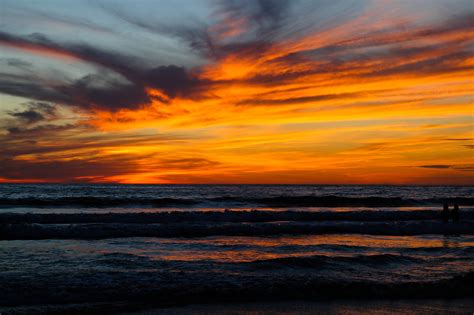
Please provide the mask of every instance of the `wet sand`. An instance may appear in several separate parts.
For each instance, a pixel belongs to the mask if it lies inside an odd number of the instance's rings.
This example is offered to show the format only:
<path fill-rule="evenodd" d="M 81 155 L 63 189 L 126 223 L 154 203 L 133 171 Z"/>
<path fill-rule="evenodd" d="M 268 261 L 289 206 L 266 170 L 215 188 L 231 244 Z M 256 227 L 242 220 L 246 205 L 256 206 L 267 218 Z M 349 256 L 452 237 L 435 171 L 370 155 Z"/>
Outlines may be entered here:
<path fill-rule="evenodd" d="M 474 311 L 474 299 L 449 299 L 445 300 L 425 299 L 371 300 L 364 299 L 358 300 L 337 300 L 311 301 L 299 300 L 276 302 L 217 303 L 213 304 L 193 304 L 181 306 L 163 307 L 158 308 L 150 305 L 123 303 L 105 303 L 54 305 L 38 305 L 26 307 L 0 308 L 0 314 L 49 314 L 53 315 L 60 314 L 102 314 L 137 315 L 179 315 L 183 314 L 190 315 L 284 315 L 335 314 L 371 314 L 375 315 L 406 314 L 462 314 L 471 315 Z"/>
<path fill-rule="evenodd" d="M 156 314 L 171 315 L 185 314 L 192 315 L 206 315 L 210 314 L 233 315 L 261 315 L 280 314 L 284 315 L 297 314 L 404 314 L 473 314 L 474 310 L 474 299 L 458 299 L 454 300 L 349 300 L 316 302 L 300 301 L 269 303 L 249 303 L 227 304 L 193 305 L 160 309 L 155 309 L 137 312 L 125 313 L 121 315 L 152 315 Z"/>

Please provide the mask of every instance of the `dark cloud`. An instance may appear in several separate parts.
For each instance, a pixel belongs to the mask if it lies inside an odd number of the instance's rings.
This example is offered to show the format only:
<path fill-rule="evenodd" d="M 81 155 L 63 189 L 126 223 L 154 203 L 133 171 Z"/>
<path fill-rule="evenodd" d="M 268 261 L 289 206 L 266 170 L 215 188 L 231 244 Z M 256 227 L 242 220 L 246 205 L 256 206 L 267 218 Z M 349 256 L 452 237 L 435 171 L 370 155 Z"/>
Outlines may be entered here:
<path fill-rule="evenodd" d="M 372 53 L 354 54 L 347 52 L 347 58 L 340 58 L 336 55 L 330 53 L 318 56 L 318 62 L 313 62 L 315 57 L 306 53 L 294 53 L 269 61 L 267 66 L 276 65 L 286 65 L 289 71 L 273 74 L 261 74 L 245 80 L 249 83 L 268 85 L 277 85 L 297 79 L 302 79 L 305 77 L 319 74 L 338 73 L 348 73 L 347 76 L 352 76 L 365 78 L 370 77 L 381 77 L 397 75 L 411 75 L 448 73 L 452 72 L 472 69 L 472 66 L 466 65 L 465 61 L 472 55 L 469 51 L 467 47 L 459 48 L 459 51 L 455 53 L 444 53 L 440 51 L 438 56 L 428 57 L 434 50 L 429 47 L 412 49 L 397 49 L 388 51 Z M 427 57 L 417 61 L 396 65 L 402 60 L 420 59 L 424 51 Z M 298 66 L 305 65 L 310 70 L 300 71 L 292 71 L 292 65 Z M 381 63 L 380 67 L 376 68 L 366 65 L 375 62 Z"/>
<path fill-rule="evenodd" d="M 444 165 L 441 164 L 437 165 L 422 165 L 418 167 L 423 168 L 441 169 L 448 169 L 452 167 L 452 165 Z"/>
<path fill-rule="evenodd" d="M 352 70 L 357 70 L 356 76 L 367 77 L 419 74 L 435 74 L 472 69 L 472 66 L 466 65 L 465 61 L 472 56 L 470 34 L 474 29 L 474 15 L 468 13 L 429 28 L 420 27 L 410 30 L 395 28 L 390 28 L 353 36 L 349 39 L 339 41 L 314 49 L 297 51 L 269 61 L 269 65 L 273 64 L 290 66 L 306 64 L 313 69 L 301 73 L 293 72 L 279 74 L 272 76 L 266 75 L 253 78 L 257 82 L 270 83 L 307 75 L 322 73 L 346 72 Z M 440 43 L 432 44 L 434 38 L 451 34 L 459 34 L 453 39 L 446 39 Z M 366 66 L 375 62 L 382 64 L 376 68 Z M 400 64 L 400 60 L 417 60 L 413 62 Z"/>
<path fill-rule="evenodd" d="M 140 170 L 139 160 L 144 159 L 152 159 L 155 163 L 148 166 L 151 168 L 145 171 L 171 170 L 178 169 L 203 169 L 214 167 L 220 163 L 203 158 L 162 158 L 155 154 L 145 154 L 140 156 L 120 155 L 100 155 L 100 151 L 89 151 L 87 156 L 83 155 L 78 159 L 73 153 L 66 159 L 52 161 L 45 157 L 42 157 L 41 153 L 60 152 L 63 150 L 72 149 L 77 150 L 78 146 L 68 146 L 59 145 L 52 148 L 40 147 L 33 143 L 30 150 L 24 152 L 23 154 L 34 154 L 38 157 L 34 160 L 21 160 L 5 154 L 0 154 L 0 177 L 11 180 L 34 180 L 49 181 L 72 182 L 85 182 L 106 180 L 107 177 L 120 175 L 133 174 Z M 93 144 L 82 146 L 79 148 L 94 148 Z M 17 150 L 17 154 L 22 153 Z M 116 138 L 114 141 L 119 142 Z"/>
<path fill-rule="evenodd" d="M 21 36 L 0 32 L 0 44 L 26 49 L 30 51 L 78 59 L 97 66 L 98 74 L 89 75 L 80 79 L 51 84 L 47 78 L 41 79 L 41 73 L 19 76 L 4 73 L 0 82 L 0 92 L 47 102 L 66 104 L 88 109 L 97 107 L 113 111 L 123 108 L 134 109 L 150 102 L 152 97 L 146 92 L 146 88 L 155 88 L 164 92 L 168 98 L 178 97 L 195 99 L 208 96 L 213 86 L 234 82 L 216 82 L 199 78 L 198 71 L 190 71 L 178 65 L 163 65 L 152 67 L 133 56 L 82 43 L 62 43 L 52 40 L 43 34 L 37 33 Z M 443 53 L 437 56 L 399 65 L 394 60 L 405 59 L 442 49 L 446 45 L 410 47 L 399 43 L 470 30 L 474 27 L 472 23 L 473 14 L 466 14 L 436 27 L 415 29 L 408 32 L 398 29 L 379 30 L 375 33 L 359 34 L 348 40 L 342 40 L 317 49 L 293 53 L 268 61 L 264 66 L 269 69 L 273 65 L 287 66 L 287 70 L 272 74 L 263 73 L 236 83 L 268 85 L 282 85 L 290 81 L 322 73 L 339 73 L 350 76 L 371 77 L 399 75 L 446 73 L 470 69 L 464 61 L 471 56 L 467 37 L 448 44 L 457 48 L 455 53 Z M 232 55 L 238 58 L 256 58 L 271 50 L 276 42 L 291 37 L 295 17 L 291 0 L 230 0 L 217 3 L 216 10 L 226 17 L 217 23 L 218 29 L 225 31 L 229 21 L 240 21 L 245 24 L 245 32 L 221 42 L 205 23 L 193 20 L 185 21 L 179 25 L 165 25 L 159 21 L 142 19 L 116 7 L 103 7 L 109 12 L 131 24 L 151 32 L 178 38 L 187 43 L 194 50 L 214 60 Z M 281 100 L 252 100 L 241 102 L 245 104 L 282 104 L 323 100 L 339 96 L 323 95 Z M 42 118 L 36 112 L 16 114 L 32 121 Z M 32 66 L 16 59 L 7 61 L 9 65 L 20 68 Z M 382 61 L 379 67 L 366 67 L 365 64 L 373 64 L 373 61 Z M 119 79 L 107 77 L 106 72 L 118 74 Z M 318 6 L 324 6 L 323 2 L 316 2 Z M 157 98 L 165 103 L 166 99 Z"/>
<path fill-rule="evenodd" d="M 474 164 L 469 164 L 471 165 L 467 164 L 469 165 L 459 165 L 452 167 L 455 169 L 468 172 L 474 172 Z"/>
<path fill-rule="evenodd" d="M 146 88 L 155 88 L 161 90 L 171 98 L 178 96 L 185 98 L 197 98 L 204 94 L 206 90 L 207 83 L 199 80 L 188 74 L 184 68 L 175 66 L 163 66 L 141 73 L 137 72 L 128 76 L 135 81 L 131 84 L 114 80 L 108 80 L 105 76 L 95 75 L 88 75 L 74 81 L 53 85 L 28 76 L 19 77 L 14 80 L 0 79 L 0 92 L 13 95 L 50 102 L 66 104 L 80 107 L 85 109 L 98 108 L 113 110 L 124 108 L 134 109 L 151 102 L 152 97 L 146 92 Z"/>
<path fill-rule="evenodd" d="M 98 177 L 100 178 L 132 172 L 137 166 L 133 160 L 114 157 L 114 160 L 102 159 L 81 159 L 65 161 L 45 161 L 29 162 L 10 159 L 6 159 L 0 160 L 0 173 L 3 178 L 13 180 L 32 179 L 53 181 L 70 182 L 81 181 L 88 177 Z"/>
<path fill-rule="evenodd" d="M 128 10 L 116 5 L 113 6 L 103 3 L 99 5 L 108 13 L 111 14 L 125 22 L 148 32 L 154 35 L 163 35 L 169 37 L 175 38 L 189 46 L 193 51 L 203 56 L 210 57 L 214 56 L 214 41 L 208 30 L 208 26 L 204 23 L 192 18 L 185 19 L 178 25 L 173 25 L 165 23 L 159 20 L 135 16 Z"/>
<path fill-rule="evenodd" d="M 410 42 L 414 41 L 430 39 L 430 37 L 443 36 L 453 33 L 461 34 L 471 32 L 474 28 L 474 14 L 467 13 L 452 19 L 449 19 L 440 24 L 429 28 L 419 27 L 412 30 L 407 30 L 403 28 L 388 28 L 384 30 L 371 31 L 359 35 L 355 35 L 349 39 L 334 42 L 334 43 L 315 49 L 300 51 L 297 54 L 313 58 L 330 58 L 336 56 L 345 60 L 349 59 L 356 60 L 361 59 L 365 56 L 382 57 L 388 57 L 392 55 L 409 57 L 413 55 L 430 52 L 445 47 L 445 44 L 432 44 L 428 43 L 422 46 L 410 46 Z M 469 36 L 461 36 L 454 41 L 450 42 L 450 46 L 464 45 L 470 42 Z M 364 48 L 383 48 L 385 49 L 368 51 Z M 408 43 L 408 45 L 400 46 L 402 42 Z M 356 53 L 362 49 L 363 53 Z"/>
<path fill-rule="evenodd" d="M 92 108 L 96 107 L 114 110 L 124 108 L 128 108 L 133 109 L 149 102 L 150 100 L 148 95 L 145 91 L 143 86 L 106 81 L 104 84 L 97 84 L 97 81 L 102 81 L 100 77 L 96 75 L 88 75 L 70 84 L 56 87 L 56 92 L 65 97 L 71 97 L 68 103 L 85 108 Z"/>
<path fill-rule="evenodd" d="M 463 30 L 474 30 L 474 12 L 472 7 L 470 7 L 462 14 L 458 14 L 450 19 L 446 20 L 444 24 L 437 27 L 426 29 L 420 30 L 414 34 L 416 35 L 414 36 L 421 37 L 436 36 L 440 35 L 444 35 L 452 33 L 456 33 Z M 469 42 L 469 36 L 465 39 Z"/>
<path fill-rule="evenodd" d="M 236 55 L 242 58 L 257 58 L 271 49 L 277 41 L 285 36 L 284 26 L 289 26 L 286 19 L 290 19 L 289 12 L 292 2 L 287 0 L 231 0 L 218 2 L 217 12 L 226 17 L 218 23 L 217 28 L 224 32 L 228 31 L 227 29 L 232 22 L 243 23 L 245 28 L 243 31 L 230 41 L 222 42 L 218 40 L 213 40 L 212 51 L 212 56 L 217 59 L 225 57 L 229 55 Z"/>
<path fill-rule="evenodd" d="M 9 66 L 21 68 L 25 68 L 30 67 L 33 65 L 29 62 L 28 62 L 15 58 L 2 58 L 1 61 L 6 63 Z"/>
<path fill-rule="evenodd" d="M 215 166 L 220 163 L 203 158 L 184 158 L 182 159 L 160 159 L 159 162 L 161 168 L 172 169 L 176 168 L 179 169 L 193 169 L 211 167 Z"/>
<path fill-rule="evenodd" d="M 7 128 L 8 134 L 4 135 L 0 135 L 0 159 L 14 159 L 23 155 L 30 155 L 34 154 L 39 156 L 57 153 L 70 154 L 66 152 L 81 150 L 88 152 L 95 150 L 100 150 L 105 147 L 112 147 L 142 144 L 140 145 L 158 146 L 165 144 L 177 144 L 186 142 L 194 138 L 191 136 L 186 137 L 176 134 L 156 135 L 131 134 L 125 135 L 121 133 L 95 134 L 90 132 L 94 130 L 92 126 L 81 124 L 65 124 L 61 125 L 53 124 L 42 124 L 33 126 L 21 125 Z M 77 153 L 73 153 L 68 157 L 73 158 L 77 157 Z M 67 141 L 71 136 L 75 139 L 81 139 L 74 141 Z M 154 160 L 158 160 L 161 157 L 155 157 Z M 85 153 L 86 157 L 91 154 Z"/>
<path fill-rule="evenodd" d="M 28 98 L 36 100 L 46 101 L 56 103 L 74 104 L 72 99 L 71 99 L 70 95 L 66 95 L 56 90 L 55 86 L 51 87 L 46 85 L 32 77 L 26 76 L 20 79 L 10 80 L 5 75 L 3 80 L 0 77 L 0 92 L 7 94 Z"/>
<path fill-rule="evenodd" d="M 286 0 L 227 0 L 229 1 L 221 1 L 219 10 L 225 13 L 228 19 L 244 21 L 249 24 L 250 31 L 253 31 L 257 37 L 268 37 L 275 34 L 281 27 L 285 25 L 285 21 L 288 16 L 288 10 L 292 1 Z"/>
<path fill-rule="evenodd" d="M 454 165 L 449 165 L 442 164 L 438 165 L 427 165 L 417 166 L 422 168 L 441 169 L 452 169 L 461 171 L 465 171 L 469 172 L 474 171 L 474 164 Z"/>
<path fill-rule="evenodd" d="M 149 101 L 149 97 L 142 88 L 129 84 L 110 83 L 105 87 L 94 86 L 91 82 L 93 80 L 89 75 L 79 80 L 69 83 L 51 85 L 46 82 L 39 81 L 31 77 L 26 76 L 21 80 L 10 81 L 0 79 L 0 92 L 12 95 L 49 102 L 77 106 L 86 109 L 97 107 L 110 110 L 114 110 L 122 108 L 135 108 L 144 103 Z"/>
<path fill-rule="evenodd" d="M 61 54 L 65 56 L 79 59 L 107 69 L 122 76 L 125 80 L 110 79 L 104 73 L 85 76 L 79 80 L 53 85 L 38 81 L 36 77 L 21 76 L 15 79 L 6 77 L 0 81 L 0 92 L 33 99 L 68 104 L 84 108 L 99 107 L 110 110 L 114 110 L 122 108 L 136 108 L 151 101 L 146 91 L 148 87 L 159 89 L 172 98 L 178 96 L 186 98 L 198 97 L 206 82 L 202 82 L 194 76 L 187 72 L 185 68 L 173 65 L 164 66 L 148 69 L 135 58 L 114 52 L 92 47 L 84 44 L 59 44 L 52 41 L 42 34 L 34 34 L 24 37 L 20 37 L 0 32 L 0 43 L 11 45 L 21 48 L 26 48 L 46 53 Z"/>
<path fill-rule="evenodd" d="M 45 124 L 33 127 L 26 125 L 22 125 L 7 127 L 8 134 L 4 135 L 0 135 L 0 146 L 3 150 L 0 150 L 0 161 L 5 160 L 14 159 L 19 156 L 26 154 L 37 154 L 55 152 L 62 150 L 73 150 L 80 146 L 76 143 L 64 144 L 63 134 L 73 132 L 80 133 L 87 130 L 83 127 L 79 127 L 72 124 L 61 125 Z M 43 146 L 38 143 L 49 143 Z"/>
<path fill-rule="evenodd" d="M 62 125 L 44 124 L 36 127 L 28 128 L 24 126 L 22 127 L 13 127 L 8 129 L 11 137 L 13 137 L 15 141 L 19 140 L 27 140 L 34 136 L 39 138 L 49 134 L 59 134 L 59 132 L 68 130 L 73 129 L 77 129 L 77 126 L 72 124 Z M 5 139 L 0 139 L 2 144 L 4 144 L 4 150 L 7 150 L 7 147 Z"/>
<path fill-rule="evenodd" d="M 242 58 L 257 58 L 264 55 L 267 52 L 273 47 L 273 43 L 267 39 L 260 39 L 254 40 L 234 43 L 224 44 L 217 46 L 214 50 L 214 55 L 218 58 L 223 58 L 230 55 L 236 55 Z"/>
<path fill-rule="evenodd" d="M 136 157 L 114 155 L 110 157 L 106 157 L 82 159 L 73 159 L 65 161 L 23 161 L 11 159 L 0 159 L 0 177 L 11 180 L 30 180 L 49 181 L 72 182 L 85 182 L 107 180 L 107 177 L 120 175 L 125 177 L 127 173 L 134 174 L 140 167 L 136 160 Z M 156 159 L 156 165 L 154 170 L 169 170 L 185 168 L 188 169 L 203 169 L 217 165 L 218 163 L 202 158 L 189 158 L 187 159 Z"/>
<path fill-rule="evenodd" d="M 8 114 L 11 115 L 11 116 L 20 118 L 20 119 L 24 120 L 29 124 L 34 123 L 40 121 L 44 119 L 44 116 L 40 113 L 36 111 L 32 110 L 25 110 L 27 111 L 17 112 L 12 112 Z"/>
<path fill-rule="evenodd" d="M 152 69 L 145 74 L 145 81 L 153 87 L 163 90 L 168 96 L 172 97 L 179 96 L 186 97 L 186 95 L 194 95 L 196 90 L 202 83 L 201 81 L 187 73 L 184 67 L 180 67 L 171 65 L 169 66 L 163 66 Z"/>
<path fill-rule="evenodd" d="M 469 58 L 472 54 L 466 51 L 467 52 L 458 52 L 424 60 L 393 67 L 388 67 L 384 69 L 371 72 L 363 75 L 364 76 L 389 76 L 403 74 L 414 74 L 418 75 L 421 73 L 428 75 L 430 74 L 447 73 L 455 71 L 468 70 L 473 68 L 472 66 L 466 65 L 465 66 L 464 61 Z"/>
<path fill-rule="evenodd" d="M 48 103 L 42 102 L 30 102 L 26 104 L 24 104 L 27 109 L 23 110 L 12 111 L 8 112 L 8 115 L 20 119 L 22 123 L 26 123 L 27 125 L 39 122 L 45 120 L 52 119 L 56 117 L 56 109 L 54 105 Z"/>
<path fill-rule="evenodd" d="M 169 97 L 200 98 L 206 96 L 213 85 L 223 83 L 200 79 L 183 67 L 173 65 L 161 66 L 150 69 L 140 63 L 136 58 L 84 44 L 58 43 L 41 34 L 37 33 L 26 36 L 17 36 L 0 32 L 0 43 L 41 51 L 47 53 L 62 54 L 67 57 L 77 58 L 120 74 L 127 81 L 122 83 L 114 82 L 98 87 L 89 83 L 95 80 L 91 75 L 77 81 L 57 86 L 48 86 L 32 78 L 26 78 L 18 82 L 0 82 L 0 91 L 6 93 L 30 98 L 79 106 L 84 108 L 99 107 L 111 110 L 122 108 L 135 108 L 150 101 L 145 89 L 149 87 L 160 89 Z M 112 7 L 103 5 L 104 9 L 125 21 L 148 31 L 178 38 L 189 44 L 192 49 L 201 53 L 208 57 L 216 59 L 232 54 L 254 57 L 272 48 L 277 31 L 284 27 L 291 1 L 281 0 L 261 0 L 253 1 L 246 0 L 242 1 L 225 1 L 217 3 L 217 10 L 226 14 L 226 23 L 230 20 L 245 20 L 248 24 L 250 36 L 244 36 L 235 41 L 220 43 L 209 33 L 208 25 L 194 20 L 185 21 L 179 25 L 165 25 L 159 21 L 136 17 L 116 6 Z"/>
<path fill-rule="evenodd" d="M 150 159 L 154 163 L 149 170 L 155 171 L 161 169 L 196 169 L 214 166 L 218 163 L 202 158 L 164 158 L 154 153 L 143 154 L 139 156 L 133 155 L 107 155 L 102 152 L 103 146 L 121 146 L 139 143 L 145 145 L 157 145 L 183 141 L 187 139 L 177 135 L 120 135 L 110 134 L 106 136 L 90 134 L 84 136 L 89 130 L 87 126 L 46 124 L 34 127 L 21 126 L 9 128 L 9 134 L 0 136 L 0 177 L 11 180 L 28 180 L 74 182 L 86 182 L 96 180 L 104 180 L 110 176 L 136 173 L 140 168 L 139 160 Z M 78 141 L 65 141 L 64 137 L 65 133 L 79 137 Z M 60 154 L 62 159 L 51 159 L 51 155 Z M 35 157 L 27 160 L 18 157 L 26 155 Z M 78 155 L 78 150 L 83 152 Z"/>
<path fill-rule="evenodd" d="M 135 16 L 121 7 L 101 5 L 103 9 L 126 22 L 154 34 L 158 34 L 176 38 L 188 45 L 193 51 L 207 58 L 218 59 L 231 54 L 237 54 L 241 56 L 261 54 L 272 47 L 272 42 L 282 36 L 281 31 L 287 23 L 289 9 L 292 1 L 288 0 L 228 0 L 214 2 L 217 15 L 226 17 L 216 25 L 212 25 L 212 29 L 217 30 L 217 34 L 211 32 L 208 24 L 191 18 L 183 21 L 178 25 L 167 24 L 156 20 Z M 246 30 L 232 41 L 223 43 L 218 38 L 219 33 L 229 31 L 229 25 L 230 21 L 240 21 L 245 23 Z"/>
<path fill-rule="evenodd" d="M 237 105 L 276 105 L 297 104 L 301 104 L 321 101 L 347 98 L 359 96 L 362 94 L 360 93 L 342 93 L 338 94 L 316 95 L 314 96 L 300 97 L 281 99 L 251 99 L 242 101 Z"/>

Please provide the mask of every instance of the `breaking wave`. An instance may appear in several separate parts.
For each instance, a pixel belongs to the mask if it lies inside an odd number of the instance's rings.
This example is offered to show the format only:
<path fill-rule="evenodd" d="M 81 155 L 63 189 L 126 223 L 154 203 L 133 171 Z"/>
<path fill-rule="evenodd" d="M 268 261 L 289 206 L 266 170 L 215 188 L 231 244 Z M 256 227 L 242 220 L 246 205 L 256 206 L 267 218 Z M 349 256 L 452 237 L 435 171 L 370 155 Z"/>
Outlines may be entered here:
<path fill-rule="evenodd" d="M 155 208 L 177 206 L 196 206 L 206 204 L 230 205 L 237 204 L 244 204 L 256 206 L 281 207 L 392 207 L 415 206 L 438 205 L 445 203 L 451 204 L 456 203 L 460 205 L 474 205 L 474 198 L 464 197 L 415 199 L 396 197 L 351 197 L 333 196 L 285 196 L 258 198 L 232 197 L 199 198 L 195 199 L 177 198 L 125 198 L 103 197 L 70 197 L 48 198 L 36 198 L 32 197 L 22 198 L 0 198 L 0 207 L 72 207 L 76 206 L 85 207 L 115 207 L 132 206 L 153 207 Z"/>
<path fill-rule="evenodd" d="M 286 221 L 301 222 L 324 221 L 353 221 L 366 222 L 436 220 L 441 219 L 440 211 L 426 210 L 399 211 L 395 210 L 379 211 L 364 210 L 358 211 L 343 211 L 339 212 L 329 211 L 312 212 L 308 211 L 267 211 L 263 210 L 241 211 L 227 211 L 172 211 L 152 213 L 143 212 L 137 213 L 83 213 L 6 213 L 0 214 L 0 223 L 30 223 L 53 224 L 96 223 L 116 223 L 139 224 L 164 223 L 203 222 L 281 222 Z M 462 216 L 463 220 L 474 220 L 474 211 L 463 211 Z"/>
<path fill-rule="evenodd" d="M 275 222 L 253 223 L 242 222 L 234 223 L 181 223 L 159 224 L 102 223 L 80 224 L 0 224 L 0 239 L 95 239 L 133 237 L 203 237 L 220 235 L 233 236 L 266 236 L 290 234 L 296 235 L 323 234 L 357 234 L 380 235 L 409 235 L 440 234 L 453 235 L 457 234 L 474 235 L 474 221 L 466 221 L 454 224 L 445 224 L 435 221 L 369 222 L 330 222 Z"/>
<path fill-rule="evenodd" d="M 375 254 L 371 255 L 340 256 L 336 256 L 338 257 L 323 255 L 304 256 L 296 257 L 287 257 L 253 261 L 247 264 L 258 268 L 269 269 L 284 267 L 313 268 L 319 268 L 326 265 L 345 264 L 354 264 L 375 265 L 397 263 L 415 263 L 424 261 L 424 259 L 402 255 L 390 254 Z"/>

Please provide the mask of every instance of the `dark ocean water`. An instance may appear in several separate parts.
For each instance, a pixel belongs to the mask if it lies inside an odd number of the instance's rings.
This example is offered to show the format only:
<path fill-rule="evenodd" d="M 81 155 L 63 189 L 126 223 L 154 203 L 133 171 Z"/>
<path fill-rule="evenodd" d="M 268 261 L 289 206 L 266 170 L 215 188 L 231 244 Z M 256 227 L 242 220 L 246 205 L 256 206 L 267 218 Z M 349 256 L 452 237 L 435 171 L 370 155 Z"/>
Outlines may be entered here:
<path fill-rule="evenodd" d="M 315 300 L 350 298 L 367 299 L 474 298 L 474 187 L 255 185 L 0 185 L 0 312 L 81 311 L 85 312 L 110 310 L 119 305 L 122 311 L 147 306 L 180 305 L 190 303 L 213 303 L 233 301 L 264 301 L 294 299 Z M 444 202 L 461 205 L 461 222 L 441 223 L 440 210 Z"/>
<path fill-rule="evenodd" d="M 51 211 L 55 208 L 77 208 L 77 212 L 83 212 L 87 208 L 114 208 L 121 213 L 123 207 L 132 211 L 142 208 L 176 208 L 176 210 L 212 208 L 273 208 L 296 207 L 380 207 L 434 206 L 438 208 L 440 203 L 447 202 L 455 202 L 465 205 L 474 206 L 474 187 L 444 186 L 331 186 L 309 185 L 31 185 L 12 184 L 8 185 L 0 185 L 0 208 L 41 207 Z"/>

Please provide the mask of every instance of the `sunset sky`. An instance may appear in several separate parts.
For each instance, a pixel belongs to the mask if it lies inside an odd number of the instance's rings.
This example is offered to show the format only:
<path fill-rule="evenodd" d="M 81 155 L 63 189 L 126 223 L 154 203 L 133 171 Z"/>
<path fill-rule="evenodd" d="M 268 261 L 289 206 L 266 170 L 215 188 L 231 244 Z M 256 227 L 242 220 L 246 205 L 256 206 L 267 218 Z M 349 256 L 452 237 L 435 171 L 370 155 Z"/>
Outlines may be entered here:
<path fill-rule="evenodd" d="M 474 5 L 472 0 L 389 1 L 377 0 L 248 1 L 156 0 L 120 1 L 0 0 L 0 182 L 185 183 L 309 183 L 332 184 L 474 184 L 474 107 L 473 103 L 474 71 Z"/>

